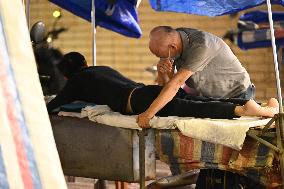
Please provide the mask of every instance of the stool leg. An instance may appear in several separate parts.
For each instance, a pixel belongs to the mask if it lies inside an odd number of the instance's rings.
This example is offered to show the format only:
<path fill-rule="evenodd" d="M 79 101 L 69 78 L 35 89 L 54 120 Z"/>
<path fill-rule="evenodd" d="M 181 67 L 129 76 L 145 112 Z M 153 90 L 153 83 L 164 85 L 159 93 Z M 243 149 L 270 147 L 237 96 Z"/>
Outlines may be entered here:
<path fill-rule="evenodd" d="M 284 152 L 283 154 L 284 146 L 284 115 L 283 113 L 279 113 L 279 116 L 277 120 L 275 121 L 276 125 L 277 142 L 277 147 L 280 148 L 280 152 L 281 151 L 279 155 L 280 159 L 280 169 L 282 181 L 282 188 L 284 189 Z"/>
<path fill-rule="evenodd" d="M 106 181 L 104 180 L 99 180 L 101 179 L 97 180 L 97 181 L 94 185 L 94 189 L 106 189 Z"/>
<path fill-rule="evenodd" d="M 115 181 L 115 189 L 128 189 L 128 183 L 125 182 Z"/>
<path fill-rule="evenodd" d="M 145 136 L 147 132 L 146 128 L 145 130 L 144 128 L 141 132 L 140 130 L 138 134 L 139 136 L 139 174 L 140 180 L 139 185 L 140 183 L 140 189 L 145 189 Z"/>

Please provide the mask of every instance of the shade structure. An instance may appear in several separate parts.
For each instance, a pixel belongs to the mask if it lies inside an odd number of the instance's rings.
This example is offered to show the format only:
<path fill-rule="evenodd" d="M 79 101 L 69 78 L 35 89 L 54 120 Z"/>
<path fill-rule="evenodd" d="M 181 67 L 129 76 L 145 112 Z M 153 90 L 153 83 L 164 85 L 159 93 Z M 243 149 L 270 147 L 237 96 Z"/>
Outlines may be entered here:
<path fill-rule="evenodd" d="M 137 8 L 136 10 L 137 0 L 95 0 L 95 20 L 96 26 L 100 26 L 118 33 L 129 37 L 138 38 L 143 34 L 138 23 Z M 49 0 L 49 1 L 70 12 L 90 22 L 91 22 L 92 0 Z"/>
<path fill-rule="evenodd" d="M 209 0 L 149 0 L 151 5 L 154 10 L 159 11 L 179 12 L 181 13 L 194 14 L 208 16 L 212 17 L 214 16 L 218 16 L 226 14 L 230 14 L 234 13 L 263 4 L 267 1 L 263 0 Z M 284 5 L 284 1 L 282 0 L 273 0 L 271 4 L 279 4 Z"/>

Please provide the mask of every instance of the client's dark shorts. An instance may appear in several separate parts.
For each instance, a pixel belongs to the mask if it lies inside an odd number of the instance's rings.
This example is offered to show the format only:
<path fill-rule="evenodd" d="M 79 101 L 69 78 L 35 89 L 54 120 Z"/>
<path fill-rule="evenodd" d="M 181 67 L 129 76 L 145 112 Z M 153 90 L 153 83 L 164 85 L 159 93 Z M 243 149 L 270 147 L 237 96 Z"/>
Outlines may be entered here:
<path fill-rule="evenodd" d="M 130 102 L 132 110 L 134 114 L 138 114 L 143 112 L 146 111 L 153 101 L 157 98 L 161 91 L 163 87 L 162 86 L 152 85 L 147 85 L 149 86 L 145 86 L 137 88 L 134 90 L 131 96 Z"/>

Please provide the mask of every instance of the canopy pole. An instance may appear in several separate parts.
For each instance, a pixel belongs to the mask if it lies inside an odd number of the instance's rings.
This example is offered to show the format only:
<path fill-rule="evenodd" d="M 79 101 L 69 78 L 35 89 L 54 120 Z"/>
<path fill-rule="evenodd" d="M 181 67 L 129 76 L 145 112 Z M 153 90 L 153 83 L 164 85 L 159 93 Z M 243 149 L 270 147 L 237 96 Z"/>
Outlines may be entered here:
<path fill-rule="evenodd" d="M 269 21 L 270 27 L 271 40 L 272 44 L 273 54 L 274 61 L 275 75 L 276 80 L 277 92 L 279 104 L 279 112 L 282 113 L 283 113 L 282 106 L 282 101 L 281 88 L 279 74 L 278 62 L 276 46 L 275 39 L 273 23 L 272 14 L 271 4 L 270 0 L 267 0 L 268 14 Z"/>
<path fill-rule="evenodd" d="M 282 106 L 282 101 L 281 88 L 279 74 L 278 63 L 276 47 L 274 31 L 274 27 L 273 23 L 272 14 L 271 4 L 270 0 L 267 0 L 268 15 L 270 27 L 271 41 L 272 45 L 274 62 L 275 74 L 277 89 L 278 98 L 279 104 L 279 114 L 278 119 L 274 122 L 276 123 L 277 143 L 277 147 L 280 148 L 279 158 L 280 160 L 280 169 L 282 181 L 282 188 L 284 189 L 284 156 L 283 149 L 284 145 L 283 141 L 284 137 L 284 116 Z"/>
<path fill-rule="evenodd" d="M 92 0 L 92 9 L 91 14 L 92 30 L 92 54 L 93 62 L 93 66 L 96 66 L 96 33 L 95 18 L 95 0 Z"/>

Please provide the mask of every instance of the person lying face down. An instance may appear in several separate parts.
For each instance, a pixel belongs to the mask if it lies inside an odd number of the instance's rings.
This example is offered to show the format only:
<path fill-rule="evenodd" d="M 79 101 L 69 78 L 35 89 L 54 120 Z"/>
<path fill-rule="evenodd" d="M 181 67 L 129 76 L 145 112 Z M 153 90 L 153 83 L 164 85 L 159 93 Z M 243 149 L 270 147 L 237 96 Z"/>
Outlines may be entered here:
<path fill-rule="evenodd" d="M 156 85 L 145 85 L 131 80 L 125 77 L 117 71 L 107 66 L 88 66 L 84 56 L 77 52 L 71 52 L 63 56 L 62 60 L 58 65 L 59 70 L 62 72 L 67 79 L 67 82 L 65 86 L 54 99 L 47 104 L 48 113 L 49 112 L 62 105 L 70 103 L 77 100 L 84 101 L 101 105 L 108 105 L 112 110 L 128 115 L 138 114 L 145 111 L 151 104 L 161 91 L 163 87 Z M 278 104 L 277 100 L 273 98 L 269 100 L 266 107 L 262 107 L 253 100 L 235 99 L 221 99 L 189 96 L 180 89 L 179 91 L 169 103 L 157 113 L 157 116 L 177 116 L 186 117 L 211 118 L 230 119 L 241 116 L 258 116 L 273 117 L 278 111 Z"/>

